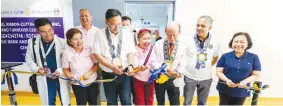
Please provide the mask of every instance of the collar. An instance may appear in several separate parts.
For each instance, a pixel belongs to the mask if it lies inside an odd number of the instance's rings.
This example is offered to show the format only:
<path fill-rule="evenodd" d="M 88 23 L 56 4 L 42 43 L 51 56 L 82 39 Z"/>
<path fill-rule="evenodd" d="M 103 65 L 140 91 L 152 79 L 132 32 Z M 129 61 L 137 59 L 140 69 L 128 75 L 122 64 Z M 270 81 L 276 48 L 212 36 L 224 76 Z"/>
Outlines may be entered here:
<path fill-rule="evenodd" d="M 235 58 L 239 58 L 240 57 L 237 57 L 234 50 L 231 52 L 230 51 L 230 55 Z M 240 58 L 243 58 L 247 57 L 248 56 L 248 52 L 246 50 Z"/>
<path fill-rule="evenodd" d="M 119 33 L 118 31 L 118 33 L 115 37 L 115 34 L 112 33 L 109 29 L 108 27 L 108 30 L 111 37 L 114 37 L 114 38 L 119 36 L 120 31 Z M 117 35 L 118 35 L 118 36 L 117 36 Z"/>
<path fill-rule="evenodd" d="M 162 39 L 160 35 L 157 39 L 156 37 L 156 40 Z"/>
<path fill-rule="evenodd" d="M 201 41 L 198 35 L 196 33 L 197 38 L 200 42 L 204 42 L 206 39 L 207 41 L 207 39 L 210 35 L 209 31 L 204 41 Z"/>
<path fill-rule="evenodd" d="M 170 46 L 170 42 L 171 43 L 167 38 L 166 42 L 167 41 L 168 46 Z M 178 40 L 175 40 L 173 43 L 174 46 L 175 44 Z"/>
<path fill-rule="evenodd" d="M 68 47 L 68 48 L 71 52 L 76 53 L 78 52 L 73 48 L 74 47 L 68 46 Z M 87 46 L 83 45 L 83 49 L 82 52 L 88 49 Z"/>
<path fill-rule="evenodd" d="M 44 42 L 46 41 L 42 40 L 43 45 L 45 45 L 49 44 L 50 45 L 53 41 L 55 39 L 55 35 L 53 39 L 53 40 L 49 42 Z"/>
<path fill-rule="evenodd" d="M 80 24 L 80 28 L 86 31 L 84 27 L 81 25 Z M 92 24 L 89 30 L 93 29 L 94 28 L 93 24 Z"/>
<path fill-rule="evenodd" d="M 150 49 L 148 48 L 144 49 L 139 47 L 140 46 L 136 46 L 138 52 L 146 52 Z"/>

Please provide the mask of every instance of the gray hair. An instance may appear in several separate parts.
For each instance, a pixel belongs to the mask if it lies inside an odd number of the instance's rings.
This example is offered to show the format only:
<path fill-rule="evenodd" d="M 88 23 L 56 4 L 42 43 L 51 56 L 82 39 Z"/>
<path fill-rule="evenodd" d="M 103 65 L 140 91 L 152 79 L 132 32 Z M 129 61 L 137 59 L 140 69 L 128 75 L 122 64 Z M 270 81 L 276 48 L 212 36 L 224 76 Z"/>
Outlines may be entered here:
<path fill-rule="evenodd" d="M 90 9 L 82 8 L 81 8 L 79 12 L 85 11 L 89 12 L 90 15 L 92 13 L 88 10 Z"/>
<path fill-rule="evenodd" d="M 211 24 L 212 26 L 213 20 L 210 16 L 206 15 L 202 15 L 204 16 L 201 16 L 197 19 L 199 20 L 200 19 L 204 19 L 208 21 L 210 26 Z"/>

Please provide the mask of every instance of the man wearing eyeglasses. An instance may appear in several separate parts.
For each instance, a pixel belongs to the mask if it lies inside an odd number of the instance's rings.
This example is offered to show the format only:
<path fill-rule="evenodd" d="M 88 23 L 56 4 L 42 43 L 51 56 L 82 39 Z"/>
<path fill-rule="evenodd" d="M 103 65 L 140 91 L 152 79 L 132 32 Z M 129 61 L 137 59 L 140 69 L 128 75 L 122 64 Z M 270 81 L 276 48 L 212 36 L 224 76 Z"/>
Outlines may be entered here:
<path fill-rule="evenodd" d="M 40 36 L 35 37 L 37 38 L 32 38 L 28 40 L 28 45 L 25 60 L 27 64 L 32 72 L 36 72 L 42 74 L 36 76 L 37 81 L 37 85 L 42 105 L 55 105 L 56 101 L 56 97 L 57 91 L 60 97 L 61 105 L 69 105 L 70 103 L 70 87 L 68 83 L 68 81 L 60 79 L 56 76 L 60 76 L 65 77 L 62 70 L 61 65 L 61 55 L 64 50 L 66 42 L 65 40 L 56 36 L 55 35 L 51 22 L 46 18 L 39 18 L 34 21 L 34 25 L 36 29 Z"/>
<path fill-rule="evenodd" d="M 121 13 L 116 9 L 108 9 L 105 16 L 105 20 L 107 27 L 99 32 L 96 36 L 94 42 L 94 47 L 93 52 L 102 70 L 102 75 L 103 79 L 111 79 L 115 78 L 115 80 L 111 82 L 107 82 L 103 83 L 105 94 L 107 101 L 107 105 L 118 105 L 118 95 L 122 105 L 131 105 L 131 91 L 130 78 L 133 67 L 132 68 L 133 58 L 133 54 L 135 51 L 135 45 L 133 40 L 131 34 L 130 28 L 126 27 L 122 27 L 122 22 Z M 126 72 L 122 70 L 129 70 Z"/>

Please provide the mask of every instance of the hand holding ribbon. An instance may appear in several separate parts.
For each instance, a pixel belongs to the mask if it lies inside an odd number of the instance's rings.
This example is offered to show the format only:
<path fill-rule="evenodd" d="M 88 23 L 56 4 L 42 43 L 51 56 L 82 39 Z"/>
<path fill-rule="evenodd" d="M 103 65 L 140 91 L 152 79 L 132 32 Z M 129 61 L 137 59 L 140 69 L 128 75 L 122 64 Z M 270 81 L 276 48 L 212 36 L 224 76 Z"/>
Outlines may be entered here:
<path fill-rule="evenodd" d="M 87 80 L 88 80 L 90 76 L 94 73 L 93 70 L 89 70 L 89 71 L 80 77 L 80 80 L 84 80 L 82 81 Z"/>
<path fill-rule="evenodd" d="M 57 71 L 54 72 L 50 74 L 54 76 L 50 77 L 53 79 L 56 79 L 59 75 L 60 77 L 60 73 Z"/>
<path fill-rule="evenodd" d="M 37 72 L 43 75 L 45 75 L 49 72 L 45 71 L 48 69 L 44 68 L 39 68 Z"/>
<path fill-rule="evenodd" d="M 67 78 L 71 79 L 70 80 L 72 84 L 76 84 L 78 82 L 76 82 L 74 77 L 72 76 L 71 76 Z"/>
<path fill-rule="evenodd" d="M 120 66 L 113 65 L 111 68 L 111 70 L 115 73 L 119 75 L 123 74 L 123 73 L 119 67 Z"/>
<path fill-rule="evenodd" d="M 171 76 L 175 77 L 176 78 L 180 78 L 181 76 L 176 72 L 172 71 L 172 69 L 167 69 L 168 74 Z"/>
<path fill-rule="evenodd" d="M 135 67 L 133 70 L 134 73 L 141 71 L 144 71 L 149 68 L 145 66 L 137 66 L 139 67 Z"/>
<path fill-rule="evenodd" d="M 146 66 L 140 66 L 139 72 L 140 71 L 144 71 L 148 69 L 148 67 Z"/>
<path fill-rule="evenodd" d="M 236 85 L 238 86 L 236 87 L 243 88 L 247 87 L 248 82 L 243 80 L 244 81 L 242 81 Z"/>
<path fill-rule="evenodd" d="M 227 86 L 231 87 L 232 88 L 237 87 L 237 85 L 235 83 L 228 79 L 226 82 Z"/>
<path fill-rule="evenodd" d="M 124 73 L 129 76 L 133 76 L 134 74 L 133 67 L 131 66 L 129 66 L 127 72 Z"/>

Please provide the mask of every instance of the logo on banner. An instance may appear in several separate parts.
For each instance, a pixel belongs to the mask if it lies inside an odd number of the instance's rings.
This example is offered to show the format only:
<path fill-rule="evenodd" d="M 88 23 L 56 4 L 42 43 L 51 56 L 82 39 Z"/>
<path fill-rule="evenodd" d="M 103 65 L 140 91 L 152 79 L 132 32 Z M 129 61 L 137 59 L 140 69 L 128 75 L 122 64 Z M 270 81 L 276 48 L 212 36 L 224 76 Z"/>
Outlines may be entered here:
<path fill-rule="evenodd" d="M 24 12 L 24 13 L 26 16 L 30 16 L 32 12 L 30 8 L 26 8 Z"/>

